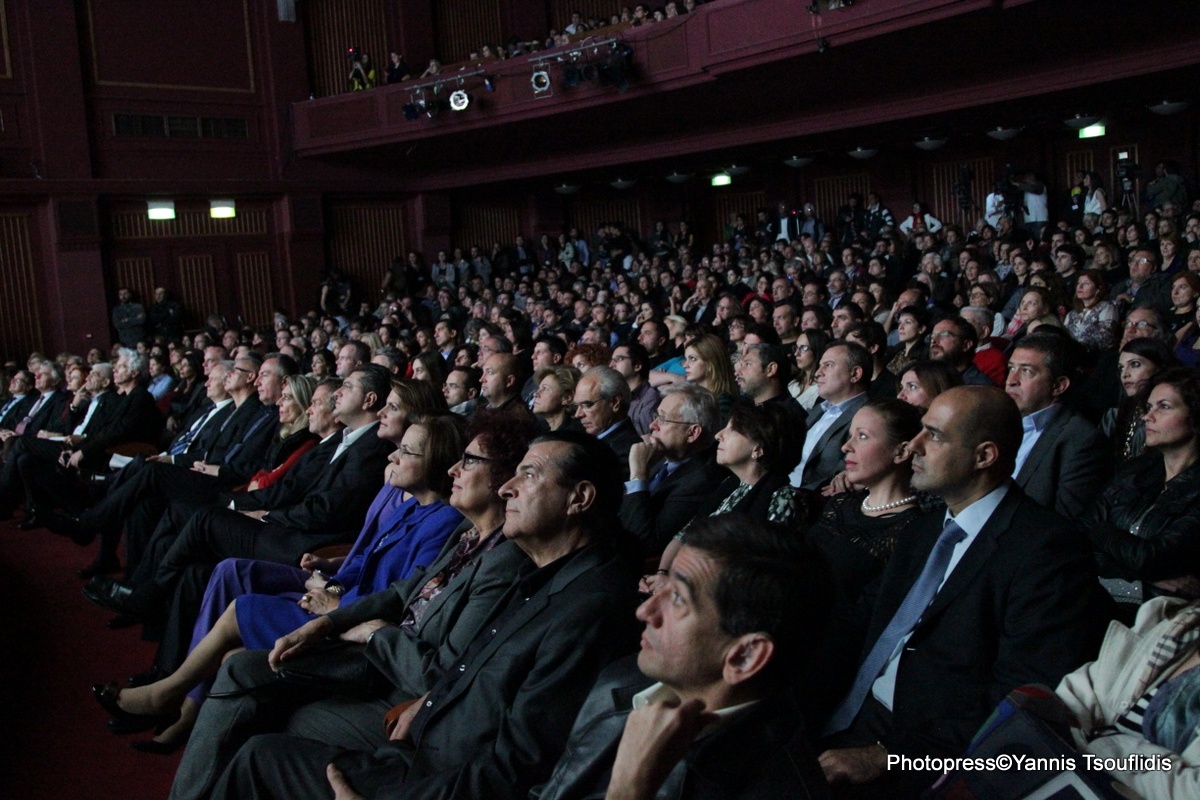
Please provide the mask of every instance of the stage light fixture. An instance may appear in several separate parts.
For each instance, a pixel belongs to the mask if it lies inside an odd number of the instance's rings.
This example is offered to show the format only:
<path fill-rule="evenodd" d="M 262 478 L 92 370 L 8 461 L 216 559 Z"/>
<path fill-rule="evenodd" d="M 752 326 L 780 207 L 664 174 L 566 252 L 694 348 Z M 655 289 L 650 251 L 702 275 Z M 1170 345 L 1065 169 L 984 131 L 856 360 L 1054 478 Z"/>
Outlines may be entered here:
<path fill-rule="evenodd" d="M 545 69 L 536 69 L 531 76 L 531 86 L 535 95 L 540 95 L 549 92 L 551 88 L 551 80 L 549 72 Z"/>
<path fill-rule="evenodd" d="M 451 109 L 457 112 L 461 112 L 468 108 L 472 99 L 469 93 L 460 88 L 451 94 L 449 102 Z"/>

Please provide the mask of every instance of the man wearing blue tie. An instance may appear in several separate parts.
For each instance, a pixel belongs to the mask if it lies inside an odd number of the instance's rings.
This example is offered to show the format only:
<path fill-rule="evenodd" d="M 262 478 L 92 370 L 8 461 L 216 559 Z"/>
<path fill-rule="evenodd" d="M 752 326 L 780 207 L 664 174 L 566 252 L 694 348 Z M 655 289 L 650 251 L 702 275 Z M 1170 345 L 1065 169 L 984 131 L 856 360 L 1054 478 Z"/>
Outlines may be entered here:
<path fill-rule="evenodd" d="M 947 504 L 946 512 L 933 512 L 899 543 L 879 581 L 868 592 L 856 618 L 838 633 L 846 648 L 832 658 L 843 693 L 824 730 L 826 748 L 819 760 L 838 797 L 916 797 L 937 779 L 936 773 L 889 769 L 888 756 L 960 756 L 974 733 L 1009 690 L 1027 683 L 1056 684 L 1063 675 L 1094 658 L 1112 610 L 1101 592 L 1087 542 L 1069 522 L 1029 500 L 1009 478 L 1022 437 L 1021 417 L 1015 403 L 996 387 L 954 388 L 936 397 L 923 419 L 923 431 L 908 445 L 913 459 L 913 488 L 939 495 Z"/>

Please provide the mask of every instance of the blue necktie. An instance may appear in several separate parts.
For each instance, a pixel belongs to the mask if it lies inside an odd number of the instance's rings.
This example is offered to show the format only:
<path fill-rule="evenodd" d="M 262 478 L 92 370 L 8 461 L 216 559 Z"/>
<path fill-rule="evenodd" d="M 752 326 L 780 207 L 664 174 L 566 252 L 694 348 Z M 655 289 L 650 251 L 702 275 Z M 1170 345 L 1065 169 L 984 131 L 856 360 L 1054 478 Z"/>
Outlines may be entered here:
<path fill-rule="evenodd" d="M 226 464 L 230 463 L 234 457 L 244 446 L 246 441 L 264 424 L 274 417 L 268 409 L 264 408 L 245 433 L 240 441 L 231 446 L 227 452 L 223 461 Z"/>
<path fill-rule="evenodd" d="M 170 456 L 181 455 L 187 451 L 196 435 L 207 423 L 211 416 L 218 410 L 215 407 L 208 412 L 171 445 L 169 452 Z"/>
<path fill-rule="evenodd" d="M 888 662 L 900 641 L 912 632 L 935 597 L 944 578 L 955 547 L 967 534 L 952 518 L 947 523 L 934 546 L 922 571 L 859 669 L 852 687 L 847 696 L 830 717 L 822 735 L 828 736 L 849 728 L 861 709 L 873 684 Z"/>
<path fill-rule="evenodd" d="M 669 476 L 670 472 L 668 465 L 664 460 L 664 463 L 657 469 L 648 486 L 648 490 L 652 492 L 660 486 L 663 481 Z"/>

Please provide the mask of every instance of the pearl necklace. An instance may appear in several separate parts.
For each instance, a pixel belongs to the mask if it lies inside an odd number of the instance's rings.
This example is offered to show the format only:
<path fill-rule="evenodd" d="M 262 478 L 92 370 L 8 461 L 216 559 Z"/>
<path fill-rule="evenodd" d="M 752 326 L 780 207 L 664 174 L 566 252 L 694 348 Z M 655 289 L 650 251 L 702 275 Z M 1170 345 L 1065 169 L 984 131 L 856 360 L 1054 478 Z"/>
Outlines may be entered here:
<path fill-rule="evenodd" d="M 900 500 L 876 506 L 872 506 L 868 505 L 867 501 L 870 497 L 869 492 L 862 502 L 861 507 L 862 511 L 868 513 L 875 513 L 899 507 L 913 502 L 918 499 L 915 495 L 904 498 Z"/>

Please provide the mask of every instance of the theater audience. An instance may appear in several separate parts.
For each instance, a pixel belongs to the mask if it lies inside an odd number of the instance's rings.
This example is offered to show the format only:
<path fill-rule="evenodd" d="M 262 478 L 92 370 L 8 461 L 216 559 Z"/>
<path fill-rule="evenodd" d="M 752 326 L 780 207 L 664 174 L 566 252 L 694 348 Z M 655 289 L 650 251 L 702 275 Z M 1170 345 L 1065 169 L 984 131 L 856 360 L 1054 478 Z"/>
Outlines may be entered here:
<path fill-rule="evenodd" d="M 847 438 L 849 425 L 854 415 L 869 399 L 867 394 L 872 366 L 870 354 L 861 346 L 850 342 L 834 342 L 826 348 L 816 373 L 816 379 L 822 403 L 810 412 L 807 422 L 807 432 L 801 458 L 789 477 L 793 486 L 813 490 L 818 489 L 831 480 L 842 469 L 843 463 L 841 448 Z"/>
<path fill-rule="evenodd" d="M 901 375 L 899 392 L 897 398 L 923 410 L 927 410 L 933 399 L 943 392 L 950 388 L 963 385 L 961 373 L 945 362 L 928 360 L 913 363 Z"/>
<path fill-rule="evenodd" d="M 1144 416 L 1152 377 L 1161 371 L 1178 365 L 1177 361 L 1168 346 L 1158 339 L 1142 338 L 1127 341 L 1120 351 L 1118 362 L 1123 396 L 1119 404 L 1105 412 L 1100 425 L 1101 432 L 1110 439 L 1115 463 L 1119 464 L 1141 454 L 1145 448 Z"/>
<path fill-rule="evenodd" d="M 819 389 L 816 384 L 815 375 L 820 360 L 830 340 L 824 331 L 812 328 L 806 328 L 798 336 L 795 345 L 795 376 L 788 386 L 789 391 L 805 411 L 811 411 L 818 399 Z"/>
<path fill-rule="evenodd" d="M 540 369 L 535 378 L 537 387 L 533 393 L 532 411 L 537 418 L 541 428 L 548 431 L 567 430 L 583 431 L 583 426 L 575 417 L 574 393 L 581 374 L 572 367 L 558 366 Z"/>

